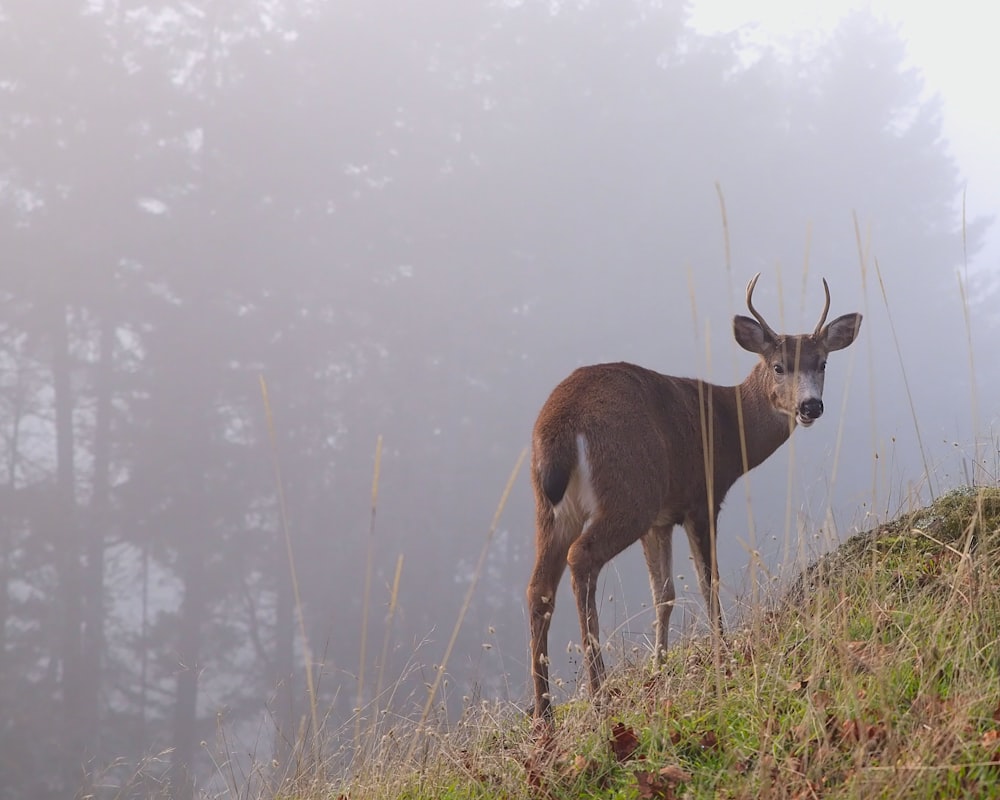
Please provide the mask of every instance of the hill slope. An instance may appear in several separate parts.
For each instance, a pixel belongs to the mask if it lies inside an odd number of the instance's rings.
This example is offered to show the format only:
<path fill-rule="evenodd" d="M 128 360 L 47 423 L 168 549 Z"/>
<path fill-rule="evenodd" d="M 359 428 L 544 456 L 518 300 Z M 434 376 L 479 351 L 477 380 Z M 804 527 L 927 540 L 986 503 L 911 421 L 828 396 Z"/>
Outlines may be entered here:
<path fill-rule="evenodd" d="M 1000 490 L 980 489 L 955 491 L 924 509 L 857 536 L 810 567 L 786 595 L 753 614 L 717 653 L 709 640 L 691 638 L 672 647 L 661 670 L 642 664 L 619 669 L 609 680 L 609 699 L 602 713 L 583 700 L 559 706 L 555 729 L 535 728 L 517 709 L 480 708 L 447 732 L 382 733 L 372 757 L 355 761 L 350 782 L 329 782 L 281 795 L 287 798 L 411 798 L 690 798 L 1000 797 Z"/>

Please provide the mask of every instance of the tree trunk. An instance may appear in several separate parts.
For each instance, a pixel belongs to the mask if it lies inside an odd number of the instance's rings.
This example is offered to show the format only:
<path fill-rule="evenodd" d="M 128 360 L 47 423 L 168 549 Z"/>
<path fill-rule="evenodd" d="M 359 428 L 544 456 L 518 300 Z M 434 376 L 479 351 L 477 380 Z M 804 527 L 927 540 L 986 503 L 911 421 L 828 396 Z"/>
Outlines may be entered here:
<path fill-rule="evenodd" d="M 61 693 L 63 708 L 63 741 L 61 766 L 67 788 L 76 786 L 80 779 L 82 766 L 88 759 L 88 732 L 83 725 L 82 700 L 83 692 L 81 578 L 80 542 L 76 525 L 75 476 L 75 449 L 69 332 L 67 317 L 69 309 L 59 302 L 54 311 L 52 344 L 53 348 L 52 374 L 54 395 L 56 448 L 56 501 L 52 535 L 56 544 L 60 601 L 62 618 L 59 652 L 61 671 Z"/>
<path fill-rule="evenodd" d="M 0 677 L 7 674 L 6 664 L 7 644 L 6 634 L 7 622 L 9 615 L 9 584 L 12 577 L 9 562 L 14 551 L 13 515 L 0 510 Z M 13 482 L 1 488 L 0 495 L 5 503 L 11 500 L 15 497 Z M 5 706 L 5 686 L 0 681 L 0 719 L 7 717 Z"/>
<path fill-rule="evenodd" d="M 15 526 L 21 524 L 21 517 L 26 515 L 17 499 L 17 475 L 19 459 L 20 426 L 22 418 L 22 394 L 19 375 L 19 382 L 14 388 L 14 395 L 11 409 L 9 449 L 7 455 L 7 476 L 3 491 L 4 508 L 0 509 L 0 675 L 6 674 L 4 662 L 7 650 L 6 625 L 10 611 L 9 585 L 12 575 L 10 562 L 15 550 Z M 0 694 L 0 718 L 4 718 L 3 698 Z"/>
<path fill-rule="evenodd" d="M 105 654 L 104 605 L 105 546 L 110 522 L 110 477 L 113 364 L 115 328 L 111 317 L 107 314 L 102 322 L 100 360 L 97 367 L 92 492 L 90 507 L 89 524 L 83 532 L 86 565 L 83 577 L 83 626 L 80 711 L 82 728 L 90 732 L 90 747 L 92 753 L 100 752 L 100 735 L 102 666 Z"/>
<path fill-rule="evenodd" d="M 180 609 L 178 636 L 178 649 L 179 659 L 176 689 L 171 776 L 171 796 L 177 800 L 191 800 L 194 794 L 194 760 L 196 748 L 200 740 L 197 714 L 198 682 L 200 670 L 201 627 L 206 615 L 205 582 L 202 554 L 193 549 L 183 553 L 180 573 L 184 580 L 184 594 Z"/>

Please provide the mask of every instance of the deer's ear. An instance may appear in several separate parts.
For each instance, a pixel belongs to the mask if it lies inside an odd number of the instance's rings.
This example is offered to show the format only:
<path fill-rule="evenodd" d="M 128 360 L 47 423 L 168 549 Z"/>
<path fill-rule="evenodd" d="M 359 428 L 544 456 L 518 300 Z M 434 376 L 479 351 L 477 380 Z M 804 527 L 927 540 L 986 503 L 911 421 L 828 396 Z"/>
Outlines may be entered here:
<path fill-rule="evenodd" d="M 733 321 L 733 328 L 734 336 L 738 344 L 746 350 L 758 354 L 762 354 L 767 344 L 767 336 L 758 322 L 748 317 L 736 315 Z"/>
<path fill-rule="evenodd" d="M 827 325 L 821 333 L 826 349 L 830 352 L 846 348 L 855 340 L 860 328 L 862 316 L 859 312 L 839 317 Z"/>

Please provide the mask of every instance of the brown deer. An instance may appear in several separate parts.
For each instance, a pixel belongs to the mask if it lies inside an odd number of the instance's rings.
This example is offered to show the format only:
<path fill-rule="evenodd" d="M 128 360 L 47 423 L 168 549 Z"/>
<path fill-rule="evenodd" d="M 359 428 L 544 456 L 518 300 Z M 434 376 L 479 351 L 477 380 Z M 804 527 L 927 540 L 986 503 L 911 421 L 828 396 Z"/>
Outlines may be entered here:
<path fill-rule="evenodd" d="M 788 438 L 796 425 L 811 426 L 824 412 L 822 397 L 827 354 L 850 346 L 858 334 L 862 318 L 858 313 L 843 315 L 824 327 L 830 303 L 829 285 L 822 280 L 827 302 L 812 334 L 778 335 L 755 309 L 751 301 L 759 273 L 747 285 L 746 302 L 753 319 L 737 315 L 732 323 L 736 342 L 761 358 L 739 386 L 718 386 L 700 380 L 668 376 L 625 362 L 580 367 L 554 389 L 540 411 L 533 431 L 531 475 L 536 501 L 536 560 L 527 590 L 535 718 L 550 718 L 548 635 L 557 587 L 568 563 L 576 599 L 590 689 L 596 697 L 606 674 L 600 646 L 596 598 L 597 578 L 604 564 L 640 539 L 649 571 L 655 614 L 654 658 L 663 660 L 675 591 L 672 573 L 672 530 L 677 525 L 684 526 L 715 635 L 722 636 L 714 526 L 725 495 L 737 479 L 767 459 Z"/>

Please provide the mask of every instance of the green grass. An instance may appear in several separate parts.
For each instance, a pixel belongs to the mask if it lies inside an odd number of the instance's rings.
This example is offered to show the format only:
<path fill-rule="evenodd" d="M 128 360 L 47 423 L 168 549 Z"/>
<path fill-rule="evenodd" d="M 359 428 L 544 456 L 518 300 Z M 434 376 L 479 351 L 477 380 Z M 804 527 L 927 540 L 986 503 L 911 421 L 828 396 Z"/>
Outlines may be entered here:
<path fill-rule="evenodd" d="M 926 508 L 854 537 L 807 569 L 795 584 L 765 607 L 750 610 L 741 627 L 729 633 L 719 662 L 708 639 L 689 637 L 672 647 L 661 669 L 644 662 L 620 667 L 609 677 L 603 709 L 582 698 L 557 707 L 555 728 L 535 727 L 519 708 L 483 704 L 454 725 L 384 732 L 349 769 L 350 778 L 310 780 L 308 789 L 288 789 L 274 796 L 290 800 L 406 798 L 410 800 L 469 800 L 491 798 L 903 798 L 1000 797 L 1000 489 L 953 491 Z"/>

